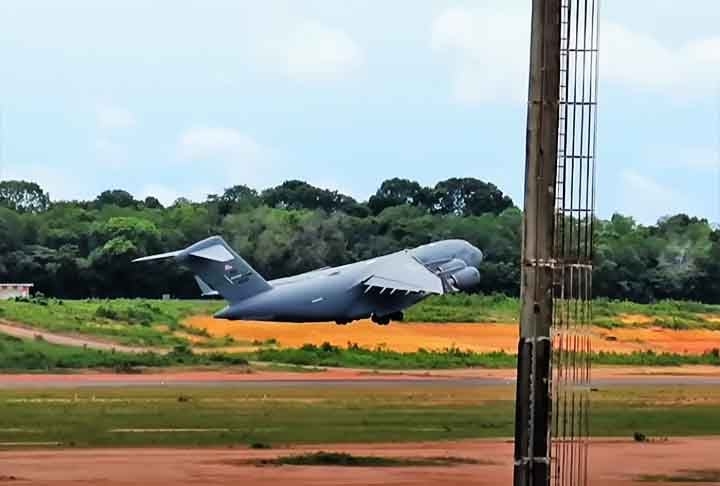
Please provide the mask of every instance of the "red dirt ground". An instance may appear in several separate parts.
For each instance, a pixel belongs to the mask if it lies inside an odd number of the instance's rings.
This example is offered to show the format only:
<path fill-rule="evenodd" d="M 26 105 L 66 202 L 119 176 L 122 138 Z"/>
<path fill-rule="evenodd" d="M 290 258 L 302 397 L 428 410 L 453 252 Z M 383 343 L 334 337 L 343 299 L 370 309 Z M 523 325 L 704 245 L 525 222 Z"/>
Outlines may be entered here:
<path fill-rule="evenodd" d="M 510 484 L 512 472 L 512 445 L 509 441 L 487 440 L 405 444 L 385 444 L 329 445 L 265 451 L 241 449 L 113 449 L 18 451 L 0 452 L 0 484 L 64 486 L 78 484 L 101 484 L 110 486 L 145 485 L 183 485 L 187 486 L 241 484 L 245 486 L 266 486 L 392 485 L 415 486 L 444 484 L 484 486 Z M 675 475 L 684 470 L 718 470 L 717 451 L 720 446 L 720 437 L 706 438 L 679 438 L 657 443 L 636 443 L 625 439 L 595 440 L 590 447 L 590 484 L 600 486 L 619 486 L 659 484 L 664 483 L 636 482 L 643 475 Z M 379 455 L 391 457 L 453 456 L 477 459 L 482 464 L 439 467 L 362 468 L 337 467 L 259 466 L 243 464 L 243 461 L 315 450 L 346 452 L 358 455 Z"/>
<path fill-rule="evenodd" d="M 303 324 L 250 321 L 225 321 L 206 316 L 196 316 L 185 320 L 188 325 L 205 330 L 212 336 L 223 337 L 228 335 L 240 341 L 250 342 L 276 339 L 282 347 L 299 347 L 306 343 L 319 345 L 326 341 L 338 346 L 345 347 L 349 341 L 368 348 L 383 346 L 395 351 L 412 352 L 419 348 L 432 349 L 442 349 L 453 347 L 479 352 L 504 351 L 514 353 L 517 347 L 518 327 L 516 323 L 392 323 L 388 326 L 378 326 L 367 320 L 358 321 L 345 326 L 338 326 L 332 323 L 313 323 Z M 612 351 L 622 353 L 645 350 L 662 352 L 700 354 L 720 346 L 720 331 L 706 329 L 690 330 L 678 330 L 656 327 L 630 327 L 609 330 L 599 327 L 591 327 L 592 347 L 594 351 Z"/>

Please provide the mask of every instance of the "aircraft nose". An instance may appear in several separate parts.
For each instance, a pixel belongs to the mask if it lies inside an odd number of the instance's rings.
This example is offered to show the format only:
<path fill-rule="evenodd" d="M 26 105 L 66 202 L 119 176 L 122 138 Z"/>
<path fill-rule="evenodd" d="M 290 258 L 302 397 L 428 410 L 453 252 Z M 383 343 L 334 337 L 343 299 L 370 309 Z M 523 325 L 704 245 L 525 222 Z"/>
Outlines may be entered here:
<path fill-rule="evenodd" d="M 484 256 L 481 250 L 470 244 L 471 251 L 469 253 L 469 262 L 465 262 L 470 266 L 478 268 L 483 260 Z"/>

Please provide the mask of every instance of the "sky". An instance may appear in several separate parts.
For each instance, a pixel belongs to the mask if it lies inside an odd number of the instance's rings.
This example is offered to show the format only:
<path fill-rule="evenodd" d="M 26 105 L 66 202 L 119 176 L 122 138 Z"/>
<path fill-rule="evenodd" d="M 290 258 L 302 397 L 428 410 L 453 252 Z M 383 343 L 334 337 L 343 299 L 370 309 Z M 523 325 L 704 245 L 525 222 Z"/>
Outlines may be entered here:
<path fill-rule="evenodd" d="M 492 182 L 522 205 L 530 10 L 530 0 L 342 0 L 102 0 L 0 0 L 0 178 L 38 181 L 54 199 L 93 198 L 104 189 L 124 188 L 138 197 L 153 195 L 168 204 L 181 195 L 197 201 L 238 183 L 261 189 L 295 177 L 366 200 L 386 178 L 404 177 L 429 185 L 450 177 L 474 177 Z M 647 225 L 666 215 L 683 212 L 720 222 L 720 9 L 718 0 L 642 0 L 603 0 L 601 7 L 597 213 L 603 218 L 620 211 Z"/>

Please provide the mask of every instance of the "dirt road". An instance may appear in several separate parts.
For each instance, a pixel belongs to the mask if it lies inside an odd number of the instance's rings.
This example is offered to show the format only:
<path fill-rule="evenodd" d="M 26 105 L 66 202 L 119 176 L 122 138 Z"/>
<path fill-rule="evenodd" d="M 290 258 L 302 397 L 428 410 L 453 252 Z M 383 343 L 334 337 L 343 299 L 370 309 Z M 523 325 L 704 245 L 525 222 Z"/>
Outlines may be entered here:
<path fill-rule="evenodd" d="M 272 450 L 226 449 L 118 449 L 11 451 L 0 452 L 0 483 L 23 485 L 46 485 L 101 484 L 111 486 L 142 485 L 182 485 L 186 486 L 240 484 L 247 486 L 399 485 L 410 486 L 453 484 L 484 486 L 510 484 L 512 471 L 512 445 L 509 441 L 487 440 L 468 440 L 455 442 L 403 444 L 335 445 Z M 667 480 L 690 474 L 686 470 L 700 471 L 710 476 L 717 472 L 717 451 L 720 446 L 720 438 L 685 438 L 656 443 L 637 443 L 626 440 L 595 440 L 591 446 L 590 459 L 591 484 L 599 486 L 625 486 L 643 484 L 667 484 Z M 247 464 L 248 460 L 266 458 L 317 450 L 344 452 L 360 455 L 372 455 L 390 457 L 425 457 L 450 456 L 476 459 L 478 464 L 449 466 L 378 468 L 267 466 Z M 651 475 L 666 475 L 665 482 L 647 481 Z M 718 484 L 711 481 L 700 483 L 694 480 L 693 484 Z"/>
<path fill-rule="evenodd" d="M 149 350 L 158 351 L 158 350 L 145 347 L 135 347 L 122 345 L 115 343 L 104 341 L 95 337 L 85 336 L 70 336 L 62 334 L 54 333 L 24 326 L 0 319 L 0 333 L 16 337 L 22 339 L 40 339 L 53 344 L 109 351 L 114 350 L 118 352 L 133 353 L 138 353 L 145 352 Z"/>

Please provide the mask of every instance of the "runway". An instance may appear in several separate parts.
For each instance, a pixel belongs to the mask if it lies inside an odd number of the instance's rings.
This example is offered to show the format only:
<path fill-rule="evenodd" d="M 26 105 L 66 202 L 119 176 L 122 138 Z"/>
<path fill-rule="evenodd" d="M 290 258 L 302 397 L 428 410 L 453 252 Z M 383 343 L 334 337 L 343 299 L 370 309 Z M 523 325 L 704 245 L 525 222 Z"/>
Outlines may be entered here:
<path fill-rule="evenodd" d="M 494 370 L 480 369 L 380 372 L 346 369 L 330 369 L 318 371 L 293 372 L 259 371 L 181 371 L 151 372 L 140 374 L 90 373 L 46 374 L 12 374 L 0 375 L 0 389 L 59 388 L 147 387 L 280 387 L 346 387 L 350 388 L 375 387 L 473 387 L 514 385 L 514 370 Z M 720 386 L 720 369 L 704 366 L 656 368 L 646 367 L 611 367 L 594 369 L 592 387 L 625 386 Z"/>

